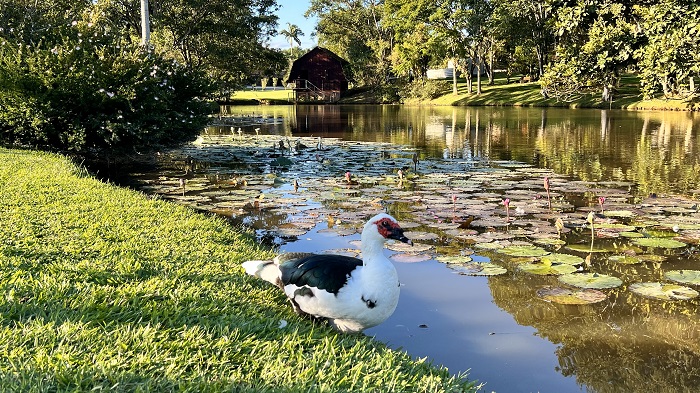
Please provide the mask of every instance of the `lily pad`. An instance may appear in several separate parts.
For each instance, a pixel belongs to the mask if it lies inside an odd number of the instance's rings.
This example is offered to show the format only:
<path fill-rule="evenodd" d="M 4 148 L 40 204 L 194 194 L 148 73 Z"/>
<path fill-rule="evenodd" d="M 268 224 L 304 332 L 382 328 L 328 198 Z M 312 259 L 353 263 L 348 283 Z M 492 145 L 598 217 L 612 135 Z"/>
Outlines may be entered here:
<path fill-rule="evenodd" d="M 607 210 L 603 213 L 606 217 L 627 218 L 631 218 L 636 216 L 637 215 L 635 212 L 627 210 Z"/>
<path fill-rule="evenodd" d="M 600 248 L 595 246 L 591 248 L 590 244 L 571 244 L 566 246 L 567 249 L 574 251 L 589 253 L 599 253 L 610 252 L 614 251 L 612 249 Z"/>
<path fill-rule="evenodd" d="M 694 285 L 700 285 L 700 270 L 672 270 L 665 273 L 664 276 L 668 279 L 677 282 Z"/>
<path fill-rule="evenodd" d="M 398 252 L 414 253 L 419 253 L 424 252 L 430 250 L 433 246 L 428 244 L 420 243 L 413 243 L 413 245 L 409 245 L 408 243 L 398 242 L 387 243 L 385 247 L 391 250 Z"/>
<path fill-rule="evenodd" d="M 583 263 L 584 259 L 578 256 L 569 254 L 557 253 L 553 253 L 542 257 L 541 260 L 544 262 L 556 263 L 572 265 L 578 265 Z"/>
<path fill-rule="evenodd" d="M 591 304 L 600 302 L 606 299 L 607 295 L 600 291 L 593 289 L 584 289 L 574 290 L 558 287 L 543 287 L 536 292 L 539 297 L 546 301 L 562 304 L 576 305 Z"/>
<path fill-rule="evenodd" d="M 528 245 L 530 246 L 511 246 L 495 250 L 496 252 L 512 256 L 519 257 L 535 257 L 547 255 L 551 252 L 536 246 Z"/>
<path fill-rule="evenodd" d="M 534 240 L 533 241 L 533 242 L 541 245 L 548 246 L 562 246 L 566 244 L 567 243 L 563 240 L 556 238 L 538 238 Z"/>
<path fill-rule="evenodd" d="M 469 262 L 471 263 L 459 264 L 450 264 L 448 265 L 450 268 L 463 275 L 482 276 L 489 276 L 505 274 L 507 271 L 507 269 L 500 266 L 489 263 Z"/>
<path fill-rule="evenodd" d="M 435 259 L 438 261 L 446 264 L 459 263 L 467 263 L 472 262 L 472 258 L 468 256 L 440 256 Z"/>
<path fill-rule="evenodd" d="M 667 238 L 662 238 L 652 237 L 650 238 L 643 238 L 633 239 L 632 242 L 638 246 L 658 248 L 665 248 L 669 249 L 685 247 L 687 244 L 676 240 Z"/>
<path fill-rule="evenodd" d="M 473 245 L 474 249 L 475 248 L 486 250 L 496 250 L 504 248 L 505 247 L 501 244 L 497 242 L 480 242 Z"/>
<path fill-rule="evenodd" d="M 576 273 L 572 274 L 563 275 L 558 278 L 560 282 L 577 287 L 592 289 L 597 289 L 614 288 L 622 285 L 622 280 L 616 277 L 602 274 L 592 273 Z"/>
<path fill-rule="evenodd" d="M 629 286 L 630 291 L 631 291 L 642 296 L 663 300 L 688 300 L 696 297 L 700 294 L 695 290 L 688 287 L 675 284 L 668 284 L 657 282 L 648 282 L 646 283 L 636 283 Z"/>
<path fill-rule="evenodd" d="M 396 262 L 405 263 L 412 263 L 423 262 L 431 259 L 432 257 L 427 254 L 418 254 L 402 253 L 398 253 L 391 256 L 390 255 L 390 259 Z"/>
<path fill-rule="evenodd" d="M 635 231 L 622 231 L 624 232 L 620 232 L 619 234 L 621 237 L 632 238 L 641 238 L 645 237 L 643 234 Z"/>
<path fill-rule="evenodd" d="M 623 224 L 615 223 L 607 223 L 603 222 L 605 223 L 596 223 L 595 225 L 596 229 L 603 229 L 611 231 L 624 232 L 634 231 L 636 228 L 633 226 Z"/>
<path fill-rule="evenodd" d="M 536 263 L 526 263 L 518 265 L 518 269 L 527 273 L 541 275 L 558 275 L 569 274 L 577 271 L 577 268 L 572 265 L 566 264 L 537 263 Z"/>

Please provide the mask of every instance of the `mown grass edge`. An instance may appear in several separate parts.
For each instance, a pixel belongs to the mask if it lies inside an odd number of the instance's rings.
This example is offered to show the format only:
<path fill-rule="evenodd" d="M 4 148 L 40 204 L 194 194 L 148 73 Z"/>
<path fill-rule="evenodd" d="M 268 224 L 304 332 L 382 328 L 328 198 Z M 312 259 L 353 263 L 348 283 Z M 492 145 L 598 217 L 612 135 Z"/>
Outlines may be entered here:
<path fill-rule="evenodd" d="M 368 337 L 343 335 L 295 316 L 277 289 L 245 275 L 239 265 L 245 259 L 269 257 L 272 252 L 258 245 L 245 228 L 234 228 L 222 218 L 210 216 L 136 192 L 98 181 L 62 155 L 0 148 L 0 289 L 0 391 L 43 392 L 51 391 L 318 392 L 475 392 L 475 385 L 462 375 L 452 376 L 448 370 L 408 356 Z"/>

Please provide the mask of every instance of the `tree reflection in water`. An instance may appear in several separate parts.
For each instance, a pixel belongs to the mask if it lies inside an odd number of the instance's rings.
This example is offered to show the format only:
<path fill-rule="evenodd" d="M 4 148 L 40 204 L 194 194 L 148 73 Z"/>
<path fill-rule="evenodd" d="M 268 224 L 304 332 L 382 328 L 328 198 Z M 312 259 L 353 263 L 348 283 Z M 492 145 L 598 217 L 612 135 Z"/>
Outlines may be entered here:
<path fill-rule="evenodd" d="M 635 210 L 641 202 L 672 193 L 694 198 L 700 179 L 700 118 L 692 113 L 510 108 L 415 108 L 396 106 L 260 106 L 223 108 L 223 125 L 209 128 L 202 137 L 217 141 L 211 145 L 190 146 L 164 154 L 157 171 L 136 176 L 144 190 L 229 216 L 258 229 L 281 228 L 308 230 L 320 222 L 295 223 L 303 218 L 339 215 L 351 234 L 354 216 L 379 207 L 372 204 L 374 197 L 383 196 L 403 220 L 425 222 L 428 210 L 433 220 L 450 220 L 456 210 L 470 213 L 481 233 L 516 232 L 504 226 L 502 199 L 506 197 L 526 208 L 542 204 L 539 213 L 515 219 L 536 221 L 540 215 L 553 224 L 555 215 L 549 215 L 546 199 L 532 201 L 532 194 L 546 195 L 541 180 L 547 174 L 552 173 L 553 210 L 569 212 L 568 221 L 584 225 L 586 211 L 600 211 L 599 197 L 606 196 L 605 211 L 623 207 Z M 593 305 L 560 305 L 543 301 L 534 294 L 539 287 L 560 285 L 555 277 L 519 273 L 511 260 L 487 251 L 476 252 L 509 268 L 508 274 L 487 279 L 494 303 L 514 317 L 518 324 L 535 327 L 539 336 L 557 344 L 558 373 L 575 376 L 578 384 L 596 392 L 650 391 L 659 392 L 696 391 L 700 385 L 700 301 L 667 302 L 645 299 L 626 290 L 629 283 L 664 280 L 663 271 L 670 269 L 700 269 L 694 249 L 688 247 L 683 253 L 668 251 L 665 261 L 626 265 L 609 261 L 606 254 L 591 255 L 591 270 L 623 279 L 624 286 L 606 291 L 609 299 Z M 253 160 L 263 149 L 236 146 L 234 129 L 241 128 L 246 136 L 290 145 L 298 138 L 305 137 L 310 147 L 317 138 L 383 143 L 378 152 L 366 146 L 346 146 L 328 155 L 304 155 L 299 168 L 277 161 Z M 435 244 L 443 253 L 470 250 L 469 237 L 449 238 L 443 231 Z M 446 173 L 445 177 L 434 176 L 436 183 L 420 183 L 397 178 L 398 169 L 415 176 L 411 157 L 416 153 L 418 177 L 424 179 L 435 172 Z M 167 188 L 181 176 L 187 176 L 191 193 L 185 199 L 174 196 Z M 590 231 L 574 229 L 563 236 L 568 243 L 590 242 Z M 342 185 L 342 174 L 349 170 L 361 179 L 358 185 Z M 684 200 L 678 216 L 697 218 L 698 213 Z M 665 215 L 674 209 L 668 206 L 649 207 L 644 214 Z M 595 237 L 596 246 L 613 246 L 623 241 Z M 307 192 L 311 201 L 302 203 L 287 195 Z M 501 178 L 487 178 L 493 166 L 513 170 L 496 172 Z M 271 142 L 262 155 L 271 154 Z M 362 178 L 374 179 L 362 185 Z M 277 246 L 284 242 L 270 238 Z M 534 165 L 531 170 L 519 163 Z M 291 234 L 285 241 L 298 239 Z M 190 164 L 192 173 L 183 170 Z"/>

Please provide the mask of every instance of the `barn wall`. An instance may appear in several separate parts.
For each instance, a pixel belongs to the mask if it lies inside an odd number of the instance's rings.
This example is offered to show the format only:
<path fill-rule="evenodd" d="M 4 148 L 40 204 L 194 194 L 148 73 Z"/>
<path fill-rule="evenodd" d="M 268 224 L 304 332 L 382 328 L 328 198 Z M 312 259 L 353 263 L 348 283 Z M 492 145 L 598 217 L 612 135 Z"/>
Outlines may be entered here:
<path fill-rule="evenodd" d="M 317 48 L 300 58 L 294 63 L 288 79 L 291 83 L 298 79 L 305 79 L 318 88 L 324 91 L 343 92 L 348 89 L 348 83 L 343 70 L 341 61 L 329 51 L 323 50 Z"/>

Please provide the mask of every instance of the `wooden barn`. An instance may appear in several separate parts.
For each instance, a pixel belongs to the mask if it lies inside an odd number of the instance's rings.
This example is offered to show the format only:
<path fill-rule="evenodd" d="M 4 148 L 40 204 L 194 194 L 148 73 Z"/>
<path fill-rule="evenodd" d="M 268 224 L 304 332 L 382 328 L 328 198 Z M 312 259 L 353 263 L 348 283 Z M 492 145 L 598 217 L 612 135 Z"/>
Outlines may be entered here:
<path fill-rule="evenodd" d="M 348 62 L 329 50 L 321 47 L 316 47 L 299 58 L 293 63 L 285 83 L 292 86 L 294 90 L 294 98 L 296 102 L 310 101 L 327 102 L 336 102 L 348 88 L 348 81 L 344 69 Z"/>

